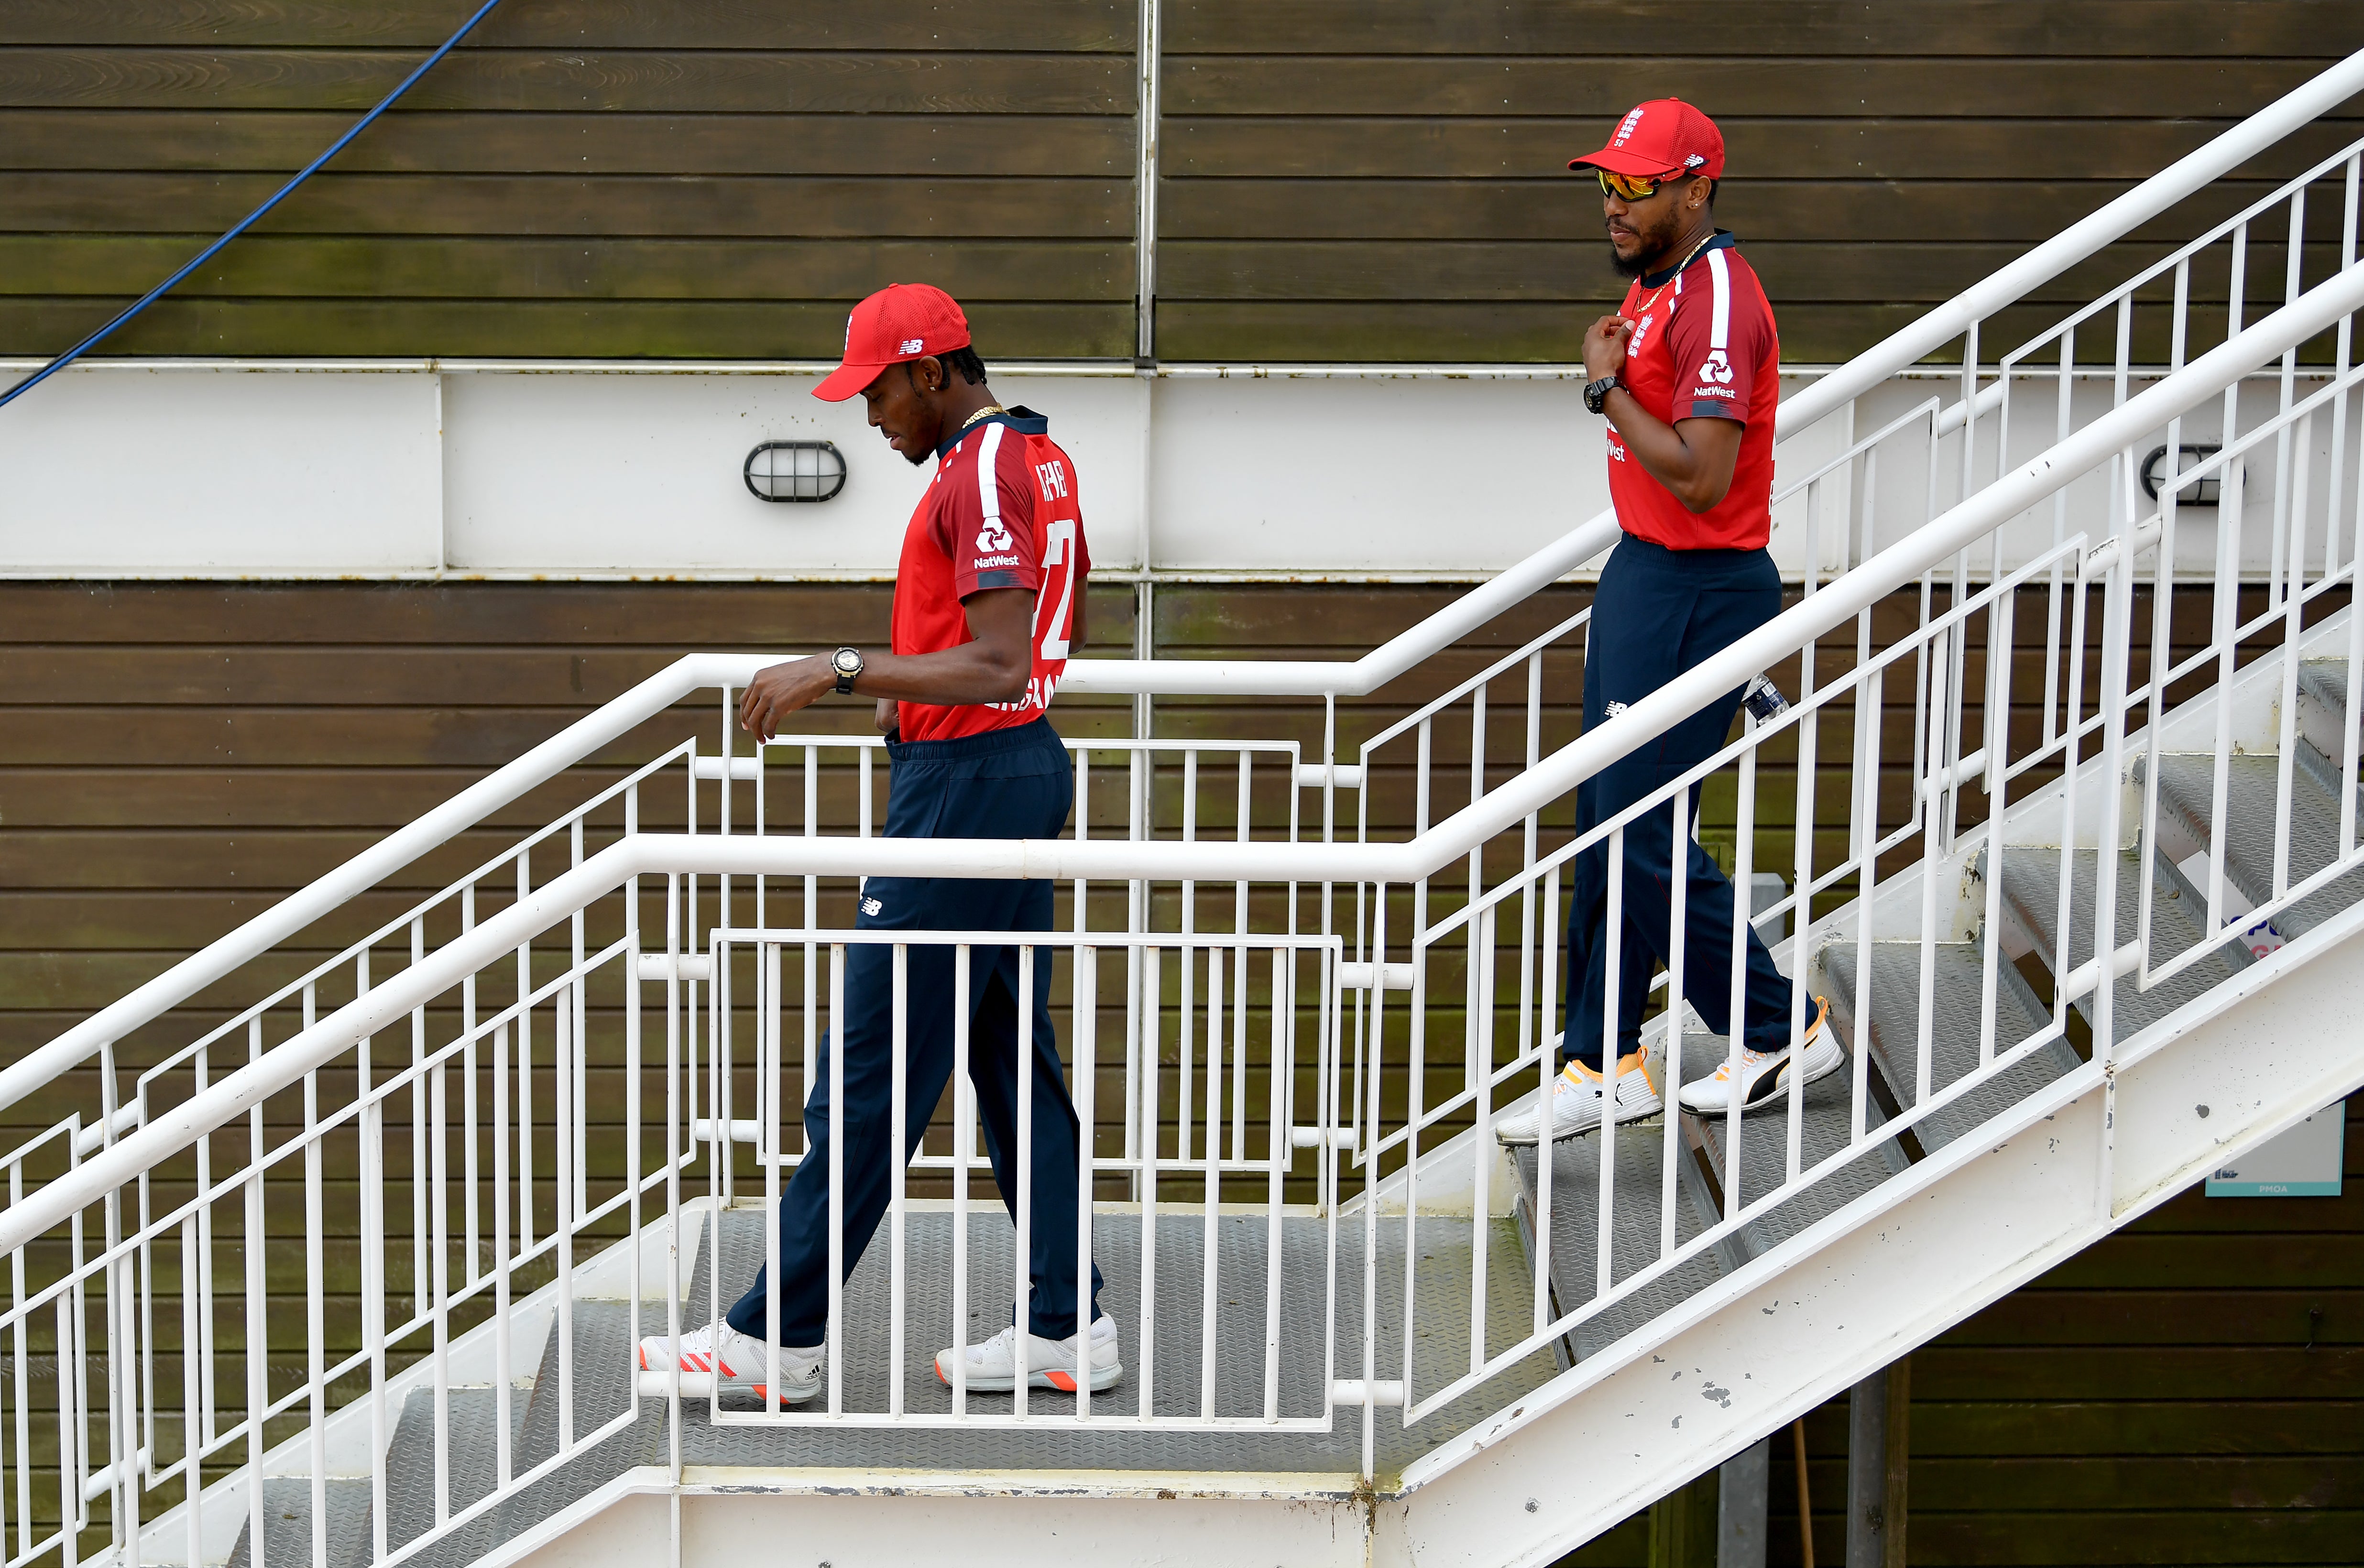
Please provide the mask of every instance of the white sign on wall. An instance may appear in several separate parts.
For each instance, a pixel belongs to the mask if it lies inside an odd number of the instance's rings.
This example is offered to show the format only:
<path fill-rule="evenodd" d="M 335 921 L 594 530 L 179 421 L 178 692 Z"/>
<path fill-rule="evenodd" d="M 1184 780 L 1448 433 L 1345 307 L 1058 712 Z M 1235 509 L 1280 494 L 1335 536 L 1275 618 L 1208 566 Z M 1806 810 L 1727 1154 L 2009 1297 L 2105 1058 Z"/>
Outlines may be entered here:
<path fill-rule="evenodd" d="M 2207 1196 L 2337 1196 L 2341 1194 L 2346 1106 L 2343 1099 L 2255 1148 L 2232 1164 L 2217 1169 L 2205 1182 Z"/>

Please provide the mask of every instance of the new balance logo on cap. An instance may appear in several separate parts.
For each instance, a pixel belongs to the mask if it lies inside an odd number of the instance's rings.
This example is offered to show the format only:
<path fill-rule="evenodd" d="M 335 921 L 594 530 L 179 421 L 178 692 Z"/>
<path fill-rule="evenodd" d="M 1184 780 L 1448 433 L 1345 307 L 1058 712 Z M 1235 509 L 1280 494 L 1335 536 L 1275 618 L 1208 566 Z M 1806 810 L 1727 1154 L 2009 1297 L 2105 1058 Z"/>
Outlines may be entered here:
<path fill-rule="evenodd" d="M 898 352 L 907 355 L 915 355 L 923 352 L 923 339 L 915 338 L 904 340 L 899 346 Z"/>

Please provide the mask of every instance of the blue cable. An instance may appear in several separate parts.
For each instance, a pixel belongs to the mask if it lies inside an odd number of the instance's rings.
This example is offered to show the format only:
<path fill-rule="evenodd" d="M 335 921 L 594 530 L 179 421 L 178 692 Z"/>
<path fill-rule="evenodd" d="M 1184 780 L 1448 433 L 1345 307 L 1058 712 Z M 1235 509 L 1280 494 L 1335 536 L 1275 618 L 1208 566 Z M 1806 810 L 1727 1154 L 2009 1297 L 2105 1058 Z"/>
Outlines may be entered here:
<path fill-rule="evenodd" d="M 468 34 L 500 1 L 485 0 L 465 23 L 380 102 L 264 203 L 150 292 L 93 334 L 0 395 L 2 407 L 89 351 L 132 319 L 279 205 L 302 183 L 379 117 Z"/>

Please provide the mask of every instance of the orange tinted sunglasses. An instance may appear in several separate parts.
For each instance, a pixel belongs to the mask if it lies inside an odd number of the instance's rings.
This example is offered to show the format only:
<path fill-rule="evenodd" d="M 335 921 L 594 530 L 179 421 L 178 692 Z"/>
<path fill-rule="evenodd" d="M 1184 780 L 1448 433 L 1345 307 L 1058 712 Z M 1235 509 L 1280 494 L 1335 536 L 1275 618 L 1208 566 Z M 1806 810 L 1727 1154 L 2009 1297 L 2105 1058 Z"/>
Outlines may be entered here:
<path fill-rule="evenodd" d="M 1683 176 L 1678 172 L 1653 178 L 1641 178 L 1615 173 L 1595 166 L 1595 173 L 1603 195 L 1612 195 L 1628 201 L 1640 201 L 1654 196 L 1665 183 Z"/>

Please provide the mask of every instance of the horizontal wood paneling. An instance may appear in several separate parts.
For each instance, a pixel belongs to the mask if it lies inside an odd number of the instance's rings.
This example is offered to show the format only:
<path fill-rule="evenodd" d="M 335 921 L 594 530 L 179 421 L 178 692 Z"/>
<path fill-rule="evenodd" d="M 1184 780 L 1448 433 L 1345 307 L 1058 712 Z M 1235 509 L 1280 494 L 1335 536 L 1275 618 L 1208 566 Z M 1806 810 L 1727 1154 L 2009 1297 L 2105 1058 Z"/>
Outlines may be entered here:
<path fill-rule="evenodd" d="M 1777 172 L 1766 177 L 1785 180 L 1913 180 L 1991 178 L 2012 171 L 2055 172 L 2063 141 L 2073 137 L 2079 178 L 2139 180 L 2228 128 L 2230 118 L 2198 117 L 2171 123 L 2021 117 L 1919 119 L 1884 116 L 1850 119 L 1820 117 L 1826 107 L 1802 102 L 1795 106 L 1811 117 L 1719 118 L 1733 165 Z M 1509 119 L 1337 116 L 1315 119 L 1257 116 L 1174 117 L 1168 113 L 1160 150 L 1163 169 L 1176 177 L 1444 178 L 1544 178 L 1562 172 L 1571 147 L 1602 131 L 1599 117 L 1544 116 Z M 2310 126 L 2292 138 L 2289 156 L 2312 161 L 2330 156 L 2354 138 L 2344 121 Z"/>
<path fill-rule="evenodd" d="M 2058 6 L 1805 3 L 1745 18 L 1688 0 L 1572 7 L 1505 0 L 1462 6 L 1200 0 L 1165 9 L 1157 353 L 1179 361 L 1565 361 L 1618 282 L 1599 260 L 1595 200 L 1563 165 L 1635 99 L 1674 92 L 1719 117 L 1734 160 L 1719 208 L 1767 282 L 1791 362 L 1844 359 L 2364 42 L 2364 13 L 2333 0 L 2088 0 Z M 846 304 L 888 278 L 926 278 L 971 301 L 987 356 L 1123 358 L 1133 350 L 1134 6 L 1104 0 L 954 3 L 856 17 L 819 2 L 564 3 L 497 12 L 385 119 L 262 228 L 112 345 L 128 353 L 819 358 L 838 347 Z M 262 198 L 438 41 L 457 14 L 426 0 L 354 10 L 306 0 L 28 0 L 0 15 L 0 352 L 51 351 L 83 334 Z M 2276 177 L 2341 145 L 2358 121 L 2336 117 L 2258 160 L 2249 176 Z M 2234 184 L 2161 221 L 2096 272 L 2109 277 L 2255 184 Z M 2159 358 L 2166 338 L 2138 319 L 2136 354 Z"/>
<path fill-rule="evenodd" d="M 783 240 L 761 250 L 727 239 L 615 239 L 590 248 L 574 239 L 502 238 L 477 243 L 452 238 L 370 240 L 327 236 L 259 239 L 187 280 L 175 298 L 203 296 L 541 300 L 555 288 L 589 299 L 728 301 L 754 306 L 754 314 L 780 307 L 772 291 L 783 267 L 803 272 L 823 295 L 880 276 L 929 275 L 957 284 L 965 302 L 981 309 L 1058 292 L 1077 302 L 1132 304 L 1130 245 L 1078 246 L 1038 239 Z M 45 233 L 0 236 L 0 265 L 26 295 L 70 295 L 85 289 L 136 285 L 178 265 L 198 241 L 184 236 L 63 235 Z"/>
<path fill-rule="evenodd" d="M 2113 61 L 2102 71 L 2070 52 L 2005 59 L 1950 59 L 1919 54 L 1908 34 L 1897 39 L 1898 57 L 1851 60 L 1715 58 L 1674 49 L 1613 57 L 1592 54 L 1556 59 L 1493 51 L 1451 59 L 1376 56 L 1327 60 L 1319 72 L 1307 72 L 1298 56 L 1167 55 L 1165 112 L 1176 117 L 1221 114 L 1480 116 L 1494 118 L 1536 114 L 1599 116 L 1609 123 L 1637 101 L 1678 93 L 1720 115 L 1768 116 L 1842 101 L 1870 116 L 1917 116 L 1938 110 L 1969 117 L 2113 117 L 2152 115 L 2169 95 L 2202 116 L 2236 117 L 2289 91 L 2315 72 L 2307 61 L 2233 56 L 2209 61 L 2202 70 L 2172 59 Z M 0 91 L 10 82 L 6 55 L 0 55 Z"/>
<path fill-rule="evenodd" d="M 1132 47 L 1138 11 L 1131 0 L 998 0 L 991 6 L 838 7 L 774 4 L 760 0 L 547 0 L 532 6 L 498 8 L 469 39 L 474 48 L 622 48 L 656 46 L 706 50 L 892 50 L 1128 51 Z M 102 6 L 81 0 L 14 0 L 0 22 L 0 40 L 20 44 L 175 45 L 214 48 L 318 44 L 420 50 L 440 43 L 465 12 L 440 0 L 396 0 L 355 6 L 321 0 L 109 0 Z"/>
<path fill-rule="evenodd" d="M 1169 0 L 1165 8 L 1167 50 L 1198 53 L 1333 53 L 1344 40 L 1366 54 L 1643 54 L 1679 39 L 1685 53 L 1853 56 L 1888 52 L 1907 39 L 1920 52 L 1973 57 L 2069 53 L 2103 57 L 2214 53 L 2236 47 L 2258 54 L 2313 55 L 2325 32 L 2354 22 L 2336 0 L 2260 5 L 2216 0 L 2050 0 L 2036 6 L 2012 0 L 1961 0 L 1946 4 L 1867 4 L 1860 0 L 1789 0 L 1779 6 L 1737 7 L 1714 0 L 1653 0 L 1568 6 L 1532 1 L 1444 7 L 1409 0 Z"/>
<path fill-rule="evenodd" d="M 850 303 L 889 280 L 932 281 L 971 302 L 980 349 L 990 357 L 1114 358 L 1133 349 L 1134 6 L 1105 0 L 870 8 L 702 1 L 503 8 L 420 83 L 398 109 L 215 268 L 108 345 L 125 353 L 778 359 L 833 354 Z M 23 239 L 0 255 L 0 352 L 52 352 L 86 333 L 258 203 L 406 73 L 460 17 L 444 5 L 351 8 L 313 4 L 42 3 L 0 14 L 0 228 Z"/>
<path fill-rule="evenodd" d="M 1177 359 L 1570 359 L 1595 308 L 1622 290 L 1600 251 L 1598 195 L 1564 169 L 1637 100 L 1676 95 L 1701 106 L 1725 131 L 1731 158 L 1717 219 L 1742 238 L 1773 299 L 1786 360 L 1809 363 L 1847 358 L 2304 79 L 2364 41 L 2364 14 L 2326 5 L 1794 5 L 1755 12 L 1686 5 L 1416 6 L 1202 0 L 1166 12 L 1158 343 Z M 2258 161 L 2249 175 L 2282 177 L 2355 136 L 2354 106 Z M 2232 183 L 2150 227 L 2135 248 L 2190 233 L 2245 187 Z M 2166 335 L 2137 323 L 2136 354 L 2163 357 Z M 2041 307 L 2006 324 L 2013 332 L 2051 324 Z M 1377 245 L 1358 277 L 1343 253 Z M 2068 297 L 2084 278 L 2040 295 Z M 2128 255 L 2101 270 L 2124 276 Z"/>
<path fill-rule="evenodd" d="M 793 111 L 855 115 L 1130 114 L 1134 98 L 1130 58 L 1114 53 L 884 53 L 710 50 L 455 50 L 404 99 L 411 108 L 520 111 L 598 110 L 673 113 Z M 306 49 L 144 49 L 128 46 L 106 50 L 0 48 L 0 103 L 12 107 L 81 107 L 366 110 L 401 80 L 417 62 L 408 53 Z"/>
<path fill-rule="evenodd" d="M 335 160 L 335 172 L 443 175 L 495 172 L 571 175 L 673 174 L 694 169 L 734 175 L 1089 176 L 1132 180 L 1135 131 L 1131 118 L 1045 115 L 997 116 L 987 136 L 947 116 L 880 117 L 795 112 L 649 114 L 627 111 L 484 113 L 405 110 L 389 115 Z M 193 120 L 186 111 L 113 108 L 0 109 L 0 167 L 14 169 L 285 173 L 307 161 L 351 125 L 350 114 L 304 110 L 229 111 Z"/>
<path fill-rule="evenodd" d="M 1130 191 L 1103 181 L 1005 179 L 921 183 L 906 178 L 697 175 L 595 177 L 323 175 L 294 204 L 258 226 L 259 233 L 511 235 L 541 232 L 588 236 L 827 238 L 865 239 L 898 235 L 1093 238 L 1130 231 Z M 229 226 L 282 183 L 268 175 L 13 172 L 0 177 L 0 207 L 16 231 L 112 231 L 155 227 L 159 215 L 170 212 L 175 230 Z"/>

